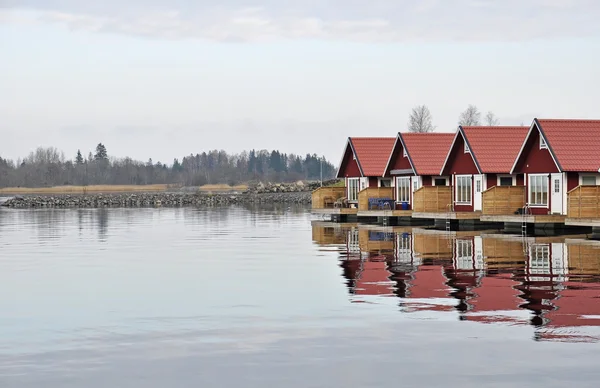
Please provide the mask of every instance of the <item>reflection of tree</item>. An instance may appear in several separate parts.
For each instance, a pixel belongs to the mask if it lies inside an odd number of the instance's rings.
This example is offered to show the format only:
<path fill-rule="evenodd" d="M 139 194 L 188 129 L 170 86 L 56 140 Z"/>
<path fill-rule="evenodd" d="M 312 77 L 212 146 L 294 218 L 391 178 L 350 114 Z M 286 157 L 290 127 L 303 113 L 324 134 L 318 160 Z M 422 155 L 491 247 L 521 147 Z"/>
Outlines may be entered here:
<path fill-rule="evenodd" d="M 108 227 L 109 215 L 109 209 L 103 208 L 98 208 L 95 214 L 96 218 L 96 224 L 98 228 L 98 237 L 100 241 L 105 241 Z"/>

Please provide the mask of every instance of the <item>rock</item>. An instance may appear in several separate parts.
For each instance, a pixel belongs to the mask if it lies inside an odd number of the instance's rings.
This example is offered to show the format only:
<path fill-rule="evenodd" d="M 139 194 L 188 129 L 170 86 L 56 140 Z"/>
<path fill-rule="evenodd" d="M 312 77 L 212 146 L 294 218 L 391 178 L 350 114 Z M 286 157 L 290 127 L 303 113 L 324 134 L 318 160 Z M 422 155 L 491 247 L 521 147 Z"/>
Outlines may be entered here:
<path fill-rule="evenodd" d="M 232 194 L 201 194 L 181 192 L 163 192 L 165 193 L 113 194 L 65 195 L 57 196 L 30 196 L 9 198 L 1 205 L 13 208 L 25 208 L 46 207 L 71 208 L 119 207 L 160 206 L 195 206 L 199 207 L 206 206 L 259 203 L 311 204 L 311 192 L 283 192 Z"/>

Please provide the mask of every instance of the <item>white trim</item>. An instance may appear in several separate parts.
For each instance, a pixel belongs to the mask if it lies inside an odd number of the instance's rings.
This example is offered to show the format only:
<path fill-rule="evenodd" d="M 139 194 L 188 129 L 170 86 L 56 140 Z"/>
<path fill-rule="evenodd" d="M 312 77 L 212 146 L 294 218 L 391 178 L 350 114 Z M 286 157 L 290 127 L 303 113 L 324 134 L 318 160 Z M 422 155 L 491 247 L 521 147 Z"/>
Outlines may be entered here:
<path fill-rule="evenodd" d="M 400 138 L 400 134 L 398 133 L 393 147 L 388 158 L 388 161 L 385 168 L 384 173 L 385 174 L 391 166 L 390 167 L 391 160 L 398 142 L 399 138 Z"/>
<path fill-rule="evenodd" d="M 550 201 L 551 190 L 550 183 L 550 174 L 528 174 L 527 179 L 527 205 L 532 208 L 544 208 L 549 209 Z M 531 181 L 530 183 L 532 177 L 544 177 L 546 181 L 547 191 L 546 204 L 532 204 L 531 201 Z"/>
<path fill-rule="evenodd" d="M 435 187 L 436 186 L 435 181 L 437 179 L 445 179 L 445 185 L 443 186 L 450 186 L 450 177 L 448 176 L 432 176 L 431 179 L 432 179 L 431 184 L 431 186 Z"/>
<path fill-rule="evenodd" d="M 564 172 L 562 173 L 563 177 L 563 210 L 562 214 L 567 216 L 568 208 L 567 204 L 568 200 L 567 190 L 568 188 L 568 173 Z"/>
<path fill-rule="evenodd" d="M 465 140 L 464 145 L 464 153 L 471 153 L 470 147 L 469 146 Z"/>
<path fill-rule="evenodd" d="M 411 205 L 412 189 L 412 181 L 411 176 L 398 176 L 400 177 L 396 177 L 396 184 L 395 188 L 396 198 L 396 203 L 401 203 L 406 202 Z M 408 190 L 405 194 L 409 195 L 408 196 L 408 201 L 402 201 L 399 194 L 399 190 L 402 188 L 407 188 Z M 399 182 L 401 180 L 405 180 L 409 181 L 407 187 L 403 186 L 401 186 Z"/>
<path fill-rule="evenodd" d="M 348 148 L 349 146 L 352 152 L 353 160 L 357 160 L 357 165 L 361 175 L 361 177 L 365 177 L 361 166 L 358 160 L 357 159 L 354 148 L 352 145 L 350 136 L 349 138 L 348 136 L 347 142 L 342 155 L 342 158 L 338 167 L 337 174 L 336 172 L 336 176 L 339 180 L 339 175 L 341 167 L 345 157 Z"/>
<path fill-rule="evenodd" d="M 439 174 L 440 176 L 442 175 L 448 161 L 448 160 L 453 148 L 460 130 L 461 129 L 457 128 L 454 139 L 453 140 L 448 150 L 447 155 L 441 169 Z"/>
<path fill-rule="evenodd" d="M 529 131 L 524 140 L 520 150 L 516 158 L 510 171 L 510 174 L 514 174 L 516 166 L 519 161 L 521 157 L 528 140 L 535 126 L 538 131 L 540 138 L 542 135 L 541 129 L 537 126 L 536 122 L 537 118 L 534 118 Z M 564 172 L 555 158 L 553 153 L 548 146 L 547 152 L 549 152 L 557 168 L 558 172 Z M 547 144 L 547 139 L 544 138 Z"/>
<path fill-rule="evenodd" d="M 382 187 L 381 185 L 381 181 L 384 180 L 389 180 L 391 185 L 386 187 L 394 187 L 394 179 L 391 177 L 378 177 L 378 187 Z"/>
<path fill-rule="evenodd" d="M 388 160 L 384 173 L 384 175 L 391 166 L 390 165 L 398 140 L 399 140 L 403 148 L 403 153 L 408 151 L 406 151 L 406 146 L 401 135 L 401 131 L 397 134 L 396 141 L 393 148 L 388 159 Z M 411 166 L 412 170 L 415 175 L 417 174 L 409 154 L 408 159 Z"/>
<path fill-rule="evenodd" d="M 361 179 L 363 178 L 357 177 L 348 177 L 350 178 L 346 178 L 346 195 L 349 203 L 357 203 L 358 201 L 358 194 L 361 190 Z M 350 199 L 350 184 L 348 183 L 352 180 L 356 180 L 357 184 L 356 199 Z"/>
<path fill-rule="evenodd" d="M 454 183 L 455 181 L 454 190 L 454 203 L 458 205 L 467 206 L 473 205 L 473 194 L 474 196 L 473 188 L 474 178 L 473 180 L 473 175 L 469 174 L 464 174 L 460 175 L 455 175 L 454 178 L 455 176 Z M 469 202 L 459 202 L 458 199 L 458 178 L 470 178 L 471 181 L 469 197 L 470 198 Z"/>
<path fill-rule="evenodd" d="M 579 186 L 583 186 L 583 178 L 586 177 L 594 177 L 596 182 L 595 184 L 597 187 L 598 183 L 598 178 L 599 178 L 598 174 L 588 173 L 579 173 Z"/>
<path fill-rule="evenodd" d="M 442 175 L 447 164 L 450 155 L 455 145 L 457 137 L 460 133 L 466 146 L 467 140 L 461 126 L 459 126 L 455 135 L 455 137 L 452 143 L 451 144 L 449 149 L 445 160 L 440 171 L 439 175 Z M 470 155 L 474 164 L 477 169 L 479 174 L 482 174 L 482 171 L 480 169 L 478 164 L 475 159 L 473 152 L 469 152 Z M 452 174 L 452 172 L 449 173 Z"/>
<path fill-rule="evenodd" d="M 516 186 L 516 180 L 517 182 L 516 175 L 512 174 L 498 174 L 497 177 L 497 186 L 500 186 L 501 178 L 512 178 L 512 186 Z"/>
<path fill-rule="evenodd" d="M 548 144 L 546 140 L 542 135 L 540 131 L 539 139 L 540 137 L 539 145 L 539 149 L 541 150 L 545 149 L 546 150 L 550 149 L 548 147 Z"/>

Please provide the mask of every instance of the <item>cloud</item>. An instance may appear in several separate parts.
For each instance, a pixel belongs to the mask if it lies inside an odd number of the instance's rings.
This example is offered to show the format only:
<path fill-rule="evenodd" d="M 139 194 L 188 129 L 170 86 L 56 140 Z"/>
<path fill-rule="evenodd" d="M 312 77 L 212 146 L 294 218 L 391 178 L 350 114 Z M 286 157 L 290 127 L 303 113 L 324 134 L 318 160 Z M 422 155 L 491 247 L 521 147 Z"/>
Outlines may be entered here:
<path fill-rule="evenodd" d="M 107 32 L 167 39 L 198 39 L 239 42 L 296 39 L 340 40 L 358 42 L 467 41 L 524 41 L 542 38 L 600 36 L 600 28 L 596 22 L 600 9 L 600 4 L 593 0 L 412 0 L 334 0 L 323 2 L 300 0 L 279 1 L 273 0 L 223 0 L 219 1 L 149 0 L 86 2 L 78 0 L 3 0 L 2 22 L 29 22 L 58 24 L 76 31 Z"/>

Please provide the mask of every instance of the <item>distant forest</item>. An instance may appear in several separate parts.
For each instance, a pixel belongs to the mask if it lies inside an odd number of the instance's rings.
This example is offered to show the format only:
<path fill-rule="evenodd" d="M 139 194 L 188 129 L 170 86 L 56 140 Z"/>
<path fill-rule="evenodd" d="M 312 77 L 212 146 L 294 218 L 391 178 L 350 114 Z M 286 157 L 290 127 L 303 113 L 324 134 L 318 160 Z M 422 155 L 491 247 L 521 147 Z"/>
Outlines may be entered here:
<path fill-rule="evenodd" d="M 44 187 L 66 185 L 106 185 L 110 184 L 129 185 L 162 184 L 178 184 L 188 186 L 199 186 L 205 184 L 236 184 L 257 181 L 283 182 L 301 180 L 318 180 L 321 176 L 321 167 L 323 179 L 329 179 L 335 176 L 335 167 L 323 158 L 313 154 L 303 156 L 282 153 L 279 151 L 255 150 L 234 154 L 216 150 L 183 157 L 181 160 L 175 159 L 170 165 L 150 159 L 146 162 L 137 161 L 128 157 L 122 158 L 109 157 L 106 146 L 101 143 L 95 147 L 95 153 L 90 152 L 86 157 L 79 150 L 72 159 L 65 158 L 64 153 L 55 148 L 38 148 L 23 159 L 15 161 L 0 158 L 0 187 Z"/>

